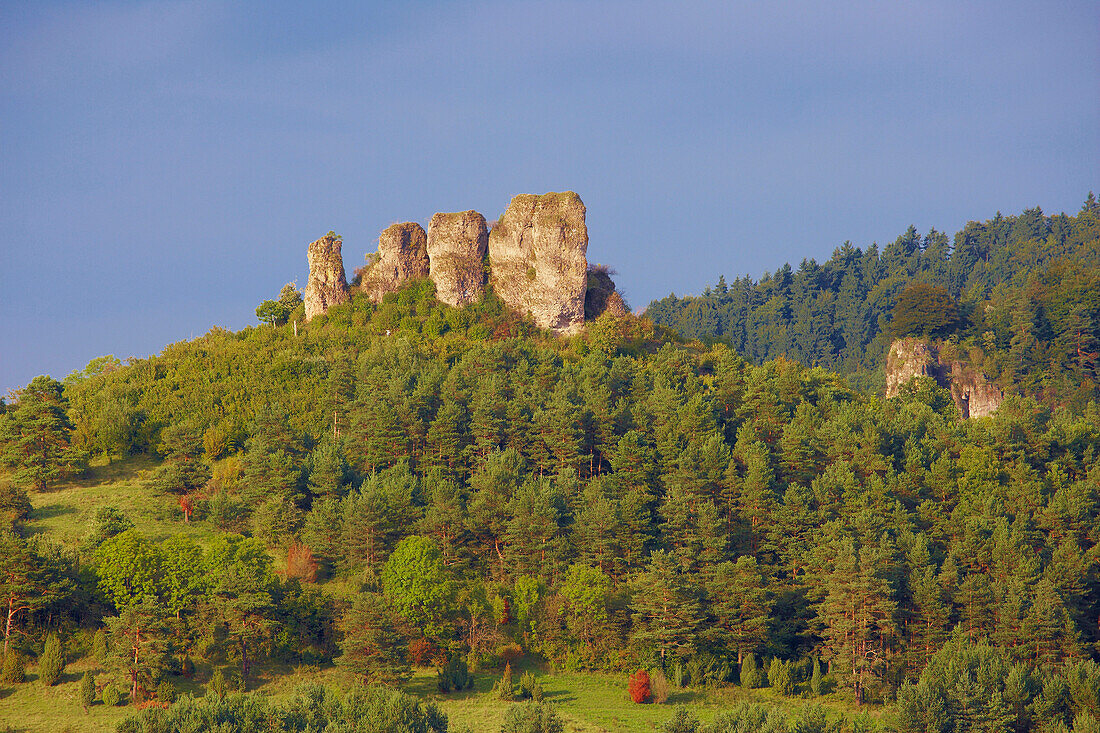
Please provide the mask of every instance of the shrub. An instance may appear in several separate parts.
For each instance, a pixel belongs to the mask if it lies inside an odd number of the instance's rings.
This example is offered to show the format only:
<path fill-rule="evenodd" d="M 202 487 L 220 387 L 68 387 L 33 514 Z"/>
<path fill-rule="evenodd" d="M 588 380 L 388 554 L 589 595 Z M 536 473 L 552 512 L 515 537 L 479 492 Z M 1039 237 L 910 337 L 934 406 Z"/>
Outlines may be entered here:
<path fill-rule="evenodd" d="M 643 669 L 640 669 L 630 676 L 628 683 L 628 692 L 633 702 L 640 704 L 649 702 L 652 696 L 650 678 L 649 674 Z"/>
<path fill-rule="evenodd" d="M 699 729 L 700 722 L 697 717 L 686 708 L 682 706 L 678 706 L 675 710 L 674 716 L 662 726 L 661 730 L 665 733 L 696 733 Z"/>
<path fill-rule="evenodd" d="M 105 706 L 112 707 L 117 706 L 121 704 L 125 698 L 123 691 L 116 683 L 112 681 L 105 686 L 102 692 L 102 699 Z"/>
<path fill-rule="evenodd" d="M 793 694 L 795 687 L 791 672 L 790 665 L 786 662 L 775 657 L 771 663 L 768 673 L 768 677 L 769 685 L 773 688 L 780 694 L 786 696 Z"/>
<path fill-rule="evenodd" d="M 442 693 L 447 693 L 453 690 L 458 691 L 472 688 L 474 680 L 463 657 L 459 655 L 453 655 L 437 673 L 437 682 L 439 689 Z"/>
<path fill-rule="evenodd" d="M 175 701 L 176 697 L 176 691 L 170 680 L 164 679 L 158 684 L 155 695 L 157 701 L 164 703 L 171 703 Z"/>
<path fill-rule="evenodd" d="M 316 582 L 319 565 L 310 547 L 297 542 L 292 542 L 289 546 L 287 552 L 287 558 L 286 575 L 288 579 L 297 579 L 309 583 Z"/>
<path fill-rule="evenodd" d="M 213 672 L 209 683 L 207 687 L 208 692 L 219 698 L 224 697 L 227 691 L 227 685 L 223 671 L 219 668 L 215 668 Z"/>
<path fill-rule="evenodd" d="M 7 684 L 19 684 L 25 681 L 25 675 L 26 659 L 21 652 L 14 650 L 9 650 L 4 659 L 2 670 L 0 673 L 0 682 Z"/>
<path fill-rule="evenodd" d="M 514 701 L 515 697 L 515 692 L 512 672 L 510 664 L 506 664 L 502 678 L 497 682 L 492 691 L 493 697 L 502 701 Z"/>
<path fill-rule="evenodd" d="M 812 663 L 812 675 L 810 681 L 810 689 L 814 696 L 820 696 L 823 692 L 823 678 L 821 669 L 821 665 L 818 659 L 814 656 Z"/>
<path fill-rule="evenodd" d="M 434 644 L 429 640 L 424 638 L 419 638 L 408 643 L 408 655 L 410 660 L 417 666 L 428 666 L 438 650 Z"/>
<path fill-rule="evenodd" d="M 500 733 L 563 733 L 564 727 L 562 720 L 548 704 L 531 701 L 523 705 L 512 706 L 509 710 Z"/>
<path fill-rule="evenodd" d="M 86 712 L 94 702 L 96 694 L 94 675 L 90 672 L 85 672 L 81 680 L 80 693 L 81 704 Z"/>
<path fill-rule="evenodd" d="M 740 673 L 740 683 L 743 688 L 748 689 L 752 689 L 760 687 L 763 680 L 754 655 L 750 653 L 743 656 Z"/>
<path fill-rule="evenodd" d="M 106 630 L 101 628 L 95 632 L 92 645 L 92 654 L 97 663 L 101 665 L 106 664 L 108 655 L 108 646 Z"/>
<path fill-rule="evenodd" d="M 521 675 L 519 685 L 520 691 L 519 695 L 520 699 L 530 699 L 540 703 L 545 695 L 542 687 L 531 671 L 526 671 Z"/>
<path fill-rule="evenodd" d="M 40 679 L 44 685 L 51 686 L 57 683 L 61 678 L 65 664 L 64 654 L 60 640 L 56 633 L 51 632 L 47 637 L 42 655 L 39 660 L 38 666 Z"/>
<path fill-rule="evenodd" d="M 653 702 L 660 704 L 664 704 L 669 699 L 671 688 L 669 681 L 663 671 L 657 670 L 650 677 L 650 683 Z"/>
<path fill-rule="evenodd" d="M 505 644 L 498 649 L 498 655 L 504 664 L 510 664 L 520 658 L 523 654 L 522 648 L 518 644 L 513 643 L 509 644 Z"/>

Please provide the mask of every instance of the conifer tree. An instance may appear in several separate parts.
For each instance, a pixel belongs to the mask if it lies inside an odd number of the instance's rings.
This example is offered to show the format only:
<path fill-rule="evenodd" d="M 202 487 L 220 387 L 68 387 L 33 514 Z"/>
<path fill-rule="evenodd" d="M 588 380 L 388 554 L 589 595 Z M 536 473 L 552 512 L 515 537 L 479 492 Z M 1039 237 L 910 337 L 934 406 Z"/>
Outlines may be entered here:
<path fill-rule="evenodd" d="M 60 639 L 54 631 L 47 636 L 43 653 L 38 662 L 39 678 L 45 686 L 51 686 L 57 683 L 61 678 L 65 664 L 64 653 Z"/>

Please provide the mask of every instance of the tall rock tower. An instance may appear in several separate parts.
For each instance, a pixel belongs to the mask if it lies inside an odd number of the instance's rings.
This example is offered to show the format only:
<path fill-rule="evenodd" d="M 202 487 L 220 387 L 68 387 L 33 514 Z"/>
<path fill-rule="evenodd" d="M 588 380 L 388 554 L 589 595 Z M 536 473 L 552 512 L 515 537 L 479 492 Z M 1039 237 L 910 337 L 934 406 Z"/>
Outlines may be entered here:
<path fill-rule="evenodd" d="M 574 333 L 583 328 L 587 270 L 586 254 L 588 242 L 584 204 L 575 192 L 538 195 L 522 194 L 513 198 L 505 213 L 490 233 L 488 243 L 492 283 L 495 291 L 509 307 L 530 314 L 539 326 L 560 333 Z"/>
<path fill-rule="evenodd" d="M 308 282 L 303 297 L 307 322 L 316 315 L 323 313 L 331 306 L 347 302 L 350 298 L 342 258 L 342 240 L 331 232 L 309 245 L 307 255 L 310 271 Z"/>

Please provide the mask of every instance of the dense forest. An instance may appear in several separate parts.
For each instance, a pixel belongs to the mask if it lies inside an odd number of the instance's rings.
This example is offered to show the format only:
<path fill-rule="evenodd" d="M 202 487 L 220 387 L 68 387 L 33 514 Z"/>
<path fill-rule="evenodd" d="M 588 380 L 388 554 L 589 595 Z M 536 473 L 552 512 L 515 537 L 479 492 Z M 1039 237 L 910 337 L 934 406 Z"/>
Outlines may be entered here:
<path fill-rule="evenodd" d="M 826 264 L 720 286 L 702 298 L 655 303 L 652 317 L 712 342 L 684 342 L 646 318 L 602 316 L 577 338 L 555 339 L 504 309 L 492 294 L 462 311 L 439 304 L 430 281 L 417 281 L 377 305 L 360 296 L 301 327 L 301 305 L 287 288 L 266 324 L 233 333 L 219 329 L 147 359 L 98 359 L 61 382 L 41 376 L 13 396 L 0 418 L 0 510 L 7 525 L 0 540 L 0 597 L 5 614 L 3 684 L 17 684 L 30 658 L 43 669 L 62 641 L 82 636 L 111 672 L 110 695 L 133 701 L 171 699 L 174 678 L 214 669 L 209 689 L 246 688 L 258 664 L 336 664 L 360 681 L 400 687 L 415 666 L 436 665 L 441 692 L 466 687 L 470 676 L 528 657 L 555 668 L 622 673 L 645 669 L 656 684 L 770 687 L 783 696 L 816 696 L 836 689 L 854 704 L 895 705 L 899 731 L 1095 731 L 1100 723 L 1100 465 L 1100 410 L 1094 400 L 1096 327 L 1100 313 L 1100 209 L 1092 197 L 1078 217 L 1043 217 L 1038 210 L 969 227 L 955 239 L 910 232 L 880 253 L 844 247 Z M 944 287 L 959 306 L 957 337 L 985 344 L 1020 386 L 991 418 L 960 421 L 950 395 L 929 379 L 917 379 L 892 400 L 859 390 L 834 371 L 868 370 L 881 355 L 896 295 L 915 281 Z M 178 522 L 209 527 L 208 541 L 148 538 L 135 528 L 126 506 L 101 508 L 75 549 L 25 531 L 35 492 L 49 492 L 86 469 L 137 454 L 156 458 L 142 480 L 149 491 L 179 503 Z M 246 697 L 186 699 L 160 714 L 180 731 L 222 712 L 301 721 L 325 709 L 352 728 L 386 692 L 336 698 L 320 689 L 280 708 Z M 704 725 L 682 710 L 669 730 L 782 730 L 789 723 L 749 705 Z M 515 730 L 553 730 L 535 703 L 515 712 Z M 446 730 L 436 711 L 399 696 L 420 721 L 413 730 Z M 536 685 L 509 682 L 500 694 L 540 698 Z M 823 720 L 798 723 L 798 730 L 826 730 Z"/>
<path fill-rule="evenodd" d="M 796 271 L 788 263 L 757 281 L 746 275 L 728 283 L 723 276 L 700 297 L 669 297 L 651 303 L 645 315 L 687 338 L 726 342 L 748 360 L 758 363 L 780 356 L 841 372 L 862 388 L 882 390 L 882 368 L 891 338 L 918 333 L 956 340 L 987 373 L 1007 388 L 1057 404 L 1072 402 L 1080 406 L 1097 397 L 1100 344 L 1100 204 L 1091 192 L 1077 216 L 1047 216 L 1037 207 L 1017 215 L 969 223 L 952 238 L 933 229 L 922 237 L 913 226 L 880 251 L 876 244 L 863 251 L 846 242 L 823 264 L 804 259 Z M 923 285 L 925 301 L 931 289 L 938 289 L 951 301 L 935 317 L 894 324 L 894 310 L 907 288 Z"/>

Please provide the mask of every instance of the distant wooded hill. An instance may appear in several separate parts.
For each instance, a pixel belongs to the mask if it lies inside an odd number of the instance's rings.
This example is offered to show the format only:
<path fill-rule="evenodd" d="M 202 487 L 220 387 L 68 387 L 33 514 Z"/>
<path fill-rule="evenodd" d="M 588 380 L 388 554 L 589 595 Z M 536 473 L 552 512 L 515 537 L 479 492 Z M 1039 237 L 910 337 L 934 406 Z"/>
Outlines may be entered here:
<path fill-rule="evenodd" d="M 998 214 L 990 221 L 969 223 L 952 238 L 932 228 L 923 238 L 913 226 L 880 252 L 876 244 L 864 251 L 846 242 L 823 264 L 804 259 L 796 271 L 788 263 L 757 281 L 746 275 L 728 283 L 723 276 L 701 296 L 669 297 L 651 303 L 646 314 L 657 324 L 668 326 L 686 338 L 727 342 L 746 358 L 759 363 L 781 356 L 846 373 L 860 387 L 882 389 L 882 365 L 892 337 L 921 331 L 920 324 L 894 324 L 894 308 L 907 289 L 918 285 L 940 289 L 955 300 L 958 316 L 950 327 L 929 322 L 926 335 L 949 337 L 971 351 L 970 358 L 1006 387 L 1057 402 L 1095 400 L 1100 342 L 1100 203 L 1091 192 L 1077 216 L 1047 216 L 1037 207 L 1014 217 Z"/>

